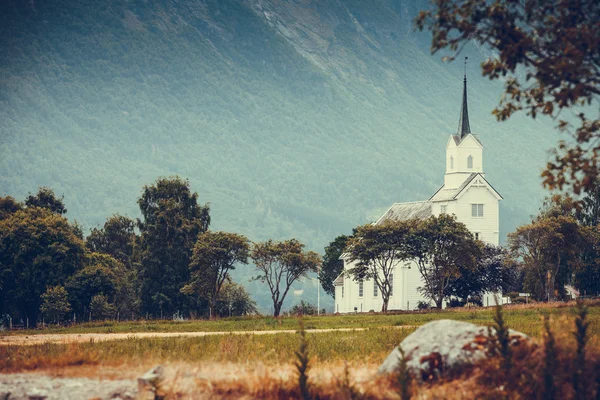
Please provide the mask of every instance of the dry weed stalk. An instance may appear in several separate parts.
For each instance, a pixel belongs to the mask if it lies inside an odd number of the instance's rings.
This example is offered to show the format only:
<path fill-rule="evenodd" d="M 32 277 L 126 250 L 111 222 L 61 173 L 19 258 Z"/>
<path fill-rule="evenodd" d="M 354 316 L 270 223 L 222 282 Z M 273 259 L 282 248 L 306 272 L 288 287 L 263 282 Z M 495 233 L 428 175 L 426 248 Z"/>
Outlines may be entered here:
<path fill-rule="evenodd" d="M 309 367 L 309 352 L 307 339 L 302 318 L 300 318 L 299 320 L 300 330 L 299 328 L 300 340 L 299 350 L 296 353 L 297 360 L 295 364 L 298 374 L 298 383 L 301 395 L 304 400 L 310 400 L 311 398 L 307 374 Z"/>

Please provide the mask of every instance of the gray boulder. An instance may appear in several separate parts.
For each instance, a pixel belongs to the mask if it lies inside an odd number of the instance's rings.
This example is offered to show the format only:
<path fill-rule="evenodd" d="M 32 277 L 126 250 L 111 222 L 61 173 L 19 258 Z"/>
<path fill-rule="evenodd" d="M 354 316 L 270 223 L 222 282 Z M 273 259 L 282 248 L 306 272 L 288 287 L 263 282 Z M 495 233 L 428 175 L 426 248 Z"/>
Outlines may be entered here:
<path fill-rule="evenodd" d="M 465 322 L 449 320 L 439 320 L 425 324 L 404 339 L 400 345 L 405 354 L 408 369 L 411 374 L 419 379 L 426 379 L 431 376 L 436 377 L 443 375 L 450 375 L 460 367 L 481 361 L 488 357 L 489 339 L 488 332 L 494 335 L 496 331 L 485 326 L 479 326 Z M 394 373 L 400 365 L 401 353 L 396 347 L 379 368 L 379 373 Z M 531 340 L 528 336 L 516 331 L 510 330 L 510 337 L 512 345 Z"/>

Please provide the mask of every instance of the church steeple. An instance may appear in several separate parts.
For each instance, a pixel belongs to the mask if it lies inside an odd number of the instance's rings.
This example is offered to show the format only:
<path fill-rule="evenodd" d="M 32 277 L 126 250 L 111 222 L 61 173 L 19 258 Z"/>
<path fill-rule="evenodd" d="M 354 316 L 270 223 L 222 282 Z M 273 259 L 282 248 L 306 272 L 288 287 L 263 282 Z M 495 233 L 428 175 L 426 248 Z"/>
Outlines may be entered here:
<path fill-rule="evenodd" d="M 461 139 L 467 135 L 471 133 L 468 114 L 467 89 L 466 65 L 468 57 L 465 57 L 465 62 L 464 60 L 465 65 L 464 82 L 463 95 L 462 104 L 459 122 L 458 130 L 457 134 L 459 135 Z"/>

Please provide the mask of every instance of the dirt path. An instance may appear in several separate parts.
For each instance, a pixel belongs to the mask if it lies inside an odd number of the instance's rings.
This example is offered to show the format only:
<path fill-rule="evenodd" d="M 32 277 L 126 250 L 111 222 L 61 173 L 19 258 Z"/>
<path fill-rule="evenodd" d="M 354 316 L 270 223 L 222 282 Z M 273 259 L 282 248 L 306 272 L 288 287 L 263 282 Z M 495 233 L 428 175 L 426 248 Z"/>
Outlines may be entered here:
<path fill-rule="evenodd" d="M 129 339 L 134 338 L 138 339 L 147 338 L 193 337 L 199 337 L 217 335 L 263 335 L 283 333 L 296 333 L 298 330 L 262 330 L 260 331 L 231 331 L 211 332 L 207 331 L 197 332 L 149 332 L 127 333 L 92 333 L 70 334 L 49 334 L 0 336 L 0 345 L 10 345 L 23 346 L 47 343 L 80 343 L 94 341 L 94 342 Z M 369 328 L 338 328 L 336 329 L 307 329 L 306 333 L 344 332 L 351 331 L 364 331 Z M 412 329 L 416 326 L 396 326 L 395 329 Z"/>

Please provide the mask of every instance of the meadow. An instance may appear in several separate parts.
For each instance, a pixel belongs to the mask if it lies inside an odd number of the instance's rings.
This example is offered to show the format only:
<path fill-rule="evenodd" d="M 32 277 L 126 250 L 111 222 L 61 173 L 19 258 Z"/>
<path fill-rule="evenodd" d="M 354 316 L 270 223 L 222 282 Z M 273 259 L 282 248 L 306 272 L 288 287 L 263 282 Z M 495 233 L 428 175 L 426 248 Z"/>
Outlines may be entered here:
<path fill-rule="evenodd" d="M 130 338 L 123 340 L 62 344 L 58 343 L 24 346 L 0 346 L 0 372 L 39 371 L 67 376 L 106 376 L 107 371 L 120 376 L 133 376 L 156 364 L 167 365 L 171 394 L 166 398 L 194 398 L 200 392 L 216 397 L 231 398 L 243 395 L 262 398 L 286 398 L 299 396 L 295 363 L 301 335 L 286 332 L 256 336 L 250 331 L 298 329 L 300 320 L 295 317 L 270 318 L 265 316 L 204 321 L 105 322 L 9 334 L 28 336 L 37 332 L 64 334 L 100 332 L 181 332 L 193 330 L 220 331 L 249 331 L 241 335 L 228 334 L 199 337 L 159 338 Z M 322 398 L 355 398 L 348 393 L 356 390 L 367 398 L 386 398 L 398 396 L 394 380 L 375 375 L 377 368 L 393 348 L 420 325 L 439 319 L 455 319 L 482 325 L 493 325 L 494 309 L 462 309 L 416 313 L 390 314 L 362 314 L 338 316 L 306 316 L 301 319 L 307 331 L 311 382 Z M 509 327 L 532 336 L 540 345 L 545 339 L 543 315 L 550 316 L 550 326 L 556 337 L 562 357 L 574 348 L 575 310 L 574 304 L 561 303 L 552 305 L 524 305 L 504 308 L 505 321 Z M 588 353 L 593 355 L 600 346 L 600 305 L 588 303 Z M 412 388 L 413 392 L 435 397 L 441 387 L 456 385 L 456 381 L 446 381 L 439 384 Z M 329 328 L 368 328 L 359 330 L 310 333 L 310 329 L 325 329 Z M 472 386 L 467 393 L 482 389 L 472 381 L 475 372 L 464 379 Z M 572 369 L 572 363 L 565 361 L 564 370 Z M 464 398 L 455 393 L 452 398 Z"/>

